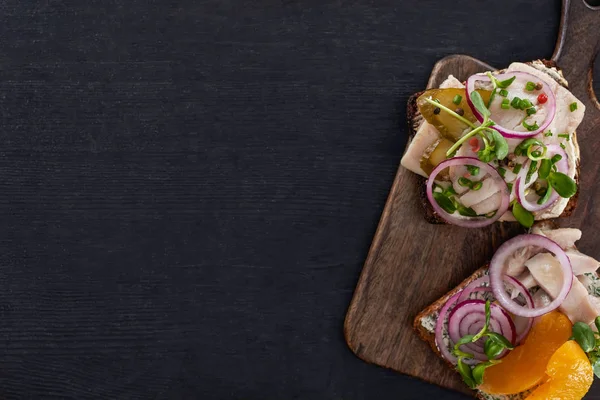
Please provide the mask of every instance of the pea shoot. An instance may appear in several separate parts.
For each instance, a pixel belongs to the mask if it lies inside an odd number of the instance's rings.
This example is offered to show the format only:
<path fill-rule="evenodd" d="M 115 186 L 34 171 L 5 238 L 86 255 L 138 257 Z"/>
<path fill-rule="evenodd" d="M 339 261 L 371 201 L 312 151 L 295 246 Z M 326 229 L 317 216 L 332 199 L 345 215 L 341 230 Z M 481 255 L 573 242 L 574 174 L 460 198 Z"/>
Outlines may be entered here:
<path fill-rule="evenodd" d="M 478 155 L 479 159 L 485 162 L 489 162 L 496 158 L 500 160 L 504 159 L 508 154 L 508 144 L 505 138 L 497 131 L 491 127 L 496 124 L 490 118 L 491 114 L 481 96 L 476 90 L 471 93 L 471 100 L 474 106 L 485 118 L 479 127 L 475 127 L 471 122 L 470 125 L 473 129 L 468 133 L 462 137 L 447 151 L 446 155 L 448 156 L 453 153 L 465 142 L 478 133 L 482 137 L 485 146 L 484 149 L 478 151 Z M 507 81 L 502 81 L 497 84 L 499 84 Z"/>
<path fill-rule="evenodd" d="M 499 81 L 496 77 L 491 74 L 491 71 L 486 73 L 490 80 L 493 86 L 492 92 L 489 100 L 487 106 L 489 108 L 493 101 L 499 88 L 503 90 L 508 96 L 508 92 L 505 89 L 511 85 L 516 78 L 516 75 L 510 78 L 503 81 Z M 500 94 L 502 95 L 502 90 Z"/>

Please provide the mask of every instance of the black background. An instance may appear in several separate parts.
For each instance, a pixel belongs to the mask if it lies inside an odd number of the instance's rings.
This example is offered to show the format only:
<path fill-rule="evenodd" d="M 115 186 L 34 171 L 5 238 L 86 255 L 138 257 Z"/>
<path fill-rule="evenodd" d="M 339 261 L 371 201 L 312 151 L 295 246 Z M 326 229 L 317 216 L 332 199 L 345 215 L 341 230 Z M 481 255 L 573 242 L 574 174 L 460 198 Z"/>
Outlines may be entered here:
<path fill-rule="evenodd" d="M 423 88 L 435 60 L 452 53 L 467 53 L 502 68 L 512 61 L 551 57 L 558 29 L 560 1 L 375 1 L 87 0 L 0 1 L 0 209 L 3 228 L 0 232 L 0 395 L 6 398 L 227 399 L 379 399 L 464 398 L 457 395 L 360 361 L 346 347 L 342 333 L 343 319 L 406 142 L 404 110 L 408 95 Z"/>

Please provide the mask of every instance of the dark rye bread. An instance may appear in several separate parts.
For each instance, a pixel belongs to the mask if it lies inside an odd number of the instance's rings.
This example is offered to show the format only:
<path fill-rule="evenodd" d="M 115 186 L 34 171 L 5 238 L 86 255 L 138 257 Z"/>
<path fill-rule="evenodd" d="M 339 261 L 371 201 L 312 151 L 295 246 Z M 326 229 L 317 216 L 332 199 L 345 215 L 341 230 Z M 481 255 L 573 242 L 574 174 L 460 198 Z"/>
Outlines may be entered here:
<path fill-rule="evenodd" d="M 438 312 L 448 300 L 452 296 L 462 290 L 472 282 L 484 275 L 490 264 L 486 264 L 485 266 L 477 270 L 470 276 L 463 281 L 456 287 L 422 311 L 415 317 L 413 324 L 413 328 L 422 340 L 429 344 L 434 353 L 444 361 L 449 368 L 455 371 L 455 366 L 444 358 L 437 347 L 435 340 L 435 334 L 428 331 L 421 324 L 422 319 L 430 316 Z M 486 398 L 482 392 L 474 390 L 473 395 L 479 399 L 484 400 L 489 400 L 490 398 L 505 399 L 519 399 L 520 395 L 511 395 L 495 396 L 489 395 Z"/>
<path fill-rule="evenodd" d="M 407 144 L 407 149 L 416 134 L 421 124 L 424 120 L 418 109 L 417 102 L 418 97 L 425 92 L 421 91 L 410 96 L 407 103 L 407 117 L 409 132 Z M 423 207 L 425 220 L 430 223 L 435 224 L 447 224 L 434 210 L 427 198 L 426 189 L 426 178 L 417 174 L 417 188 L 419 195 L 419 200 Z M 569 202 L 559 217 L 567 217 L 571 215 L 576 207 L 579 194 L 579 188 L 575 195 L 569 199 Z M 552 68 L 560 73 L 560 69 L 553 60 L 539 60 L 548 68 Z M 576 166 L 575 181 L 579 184 L 580 164 L 579 159 Z M 566 81 L 558 79 L 555 76 L 548 74 L 562 86 L 568 88 Z M 573 138 L 576 137 L 574 131 Z M 533 64 L 530 62 L 525 64 Z"/>
<path fill-rule="evenodd" d="M 456 287 L 437 300 L 422 311 L 415 317 L 413 324 L 414 329 L 422 340 L 428 343 L 437 356 L 442 358 L 450 368 L 455 369 L 454 365 L 445 359 L 442 356 L 435 342 L 435 335 L 426 330 L 421 323 L 422 319 L 438 312 L 452 296 L 462 290 L 472 282 L 482 276 L 489 266 L 487 263 L 485 266 L 477 270 L 470 276 L 464 280 Z"/>

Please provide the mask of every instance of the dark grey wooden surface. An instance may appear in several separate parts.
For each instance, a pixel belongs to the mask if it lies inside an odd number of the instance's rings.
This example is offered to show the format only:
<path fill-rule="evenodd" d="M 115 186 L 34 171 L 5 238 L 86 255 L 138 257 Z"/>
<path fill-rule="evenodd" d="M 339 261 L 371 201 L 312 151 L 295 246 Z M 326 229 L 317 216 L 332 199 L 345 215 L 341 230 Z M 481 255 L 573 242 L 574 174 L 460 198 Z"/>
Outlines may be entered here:
<path fill-rule="evenodd" d="M 467 53 L 497 66 L 551 55 L 558 28 L 559 1 L 448 2 L 440 1 L 347 1 L 108 0 L 7 0 L 0 2 L 0 209 L 3 225 L 0 236 L 0 398 L 139 399 L 373 399 L 458 398 L 462 397 L 364 363 L 347 350 L 342 333 L 343 319 L 407 138 L 403 110 L 408 96 L 424 86 L 434 61 L 450 53 Z"/>

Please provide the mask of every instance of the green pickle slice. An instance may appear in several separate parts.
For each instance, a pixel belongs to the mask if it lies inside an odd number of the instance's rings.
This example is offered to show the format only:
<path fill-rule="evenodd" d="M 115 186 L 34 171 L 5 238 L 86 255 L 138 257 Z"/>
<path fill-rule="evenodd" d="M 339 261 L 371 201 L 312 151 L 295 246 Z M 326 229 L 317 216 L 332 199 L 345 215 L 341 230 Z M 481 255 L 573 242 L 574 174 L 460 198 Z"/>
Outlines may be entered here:
<path fill-rule="evenodd" d="M 434 105 L 424 100 L 430 97 L 434 100 L 439 100 L 440 104 L 456 112 L 458 109 L 462 109 L 464 113 L 462 116 L 473 123 L 478 122 L 467 102 L 465 89 L 457 88 L 448 88 L 446 89 L 431 89 L 424 92 L 417 100 L 418 109 L 427 122 L 431 123 L 440 133 L 442 137 L 455 143 L 465 132 L 469 126 L 444 110 L 440 110 L 436 115 Z M 492 91 L 483 90 L 477 90 L 487 104 Z M 453 101 L 456 95 L 462 96 L 459 104 L 455 104 Z"/>

